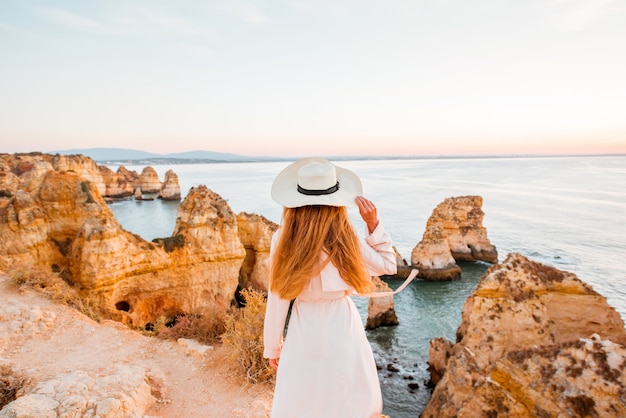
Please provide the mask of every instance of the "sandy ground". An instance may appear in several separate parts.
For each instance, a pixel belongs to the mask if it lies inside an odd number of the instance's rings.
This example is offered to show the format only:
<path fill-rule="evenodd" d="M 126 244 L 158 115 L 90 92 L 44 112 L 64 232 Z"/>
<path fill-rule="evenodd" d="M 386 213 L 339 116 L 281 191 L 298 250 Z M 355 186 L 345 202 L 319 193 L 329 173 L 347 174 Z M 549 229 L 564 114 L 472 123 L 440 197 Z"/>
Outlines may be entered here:
<path fill-rule="evenodd" d="M 144 336 L 114 321 L 95 322 L 69 307 L 54 302 L 33 290 L 20 291 L 7 284 L 5 276 L 0 276 L 0 321 L 6 321 L 11 311 L 38 306 L 46 315 L 55 316 L 51 325 L 36 332 L 22 335 L 6 326 L 0 328 L 0 362 L 8 364 L 16 371 L 25 372 L 31 384 L 77 370 L 82 370 L 95 375 L 104 370 L 110 370 L 112 364 L 137 365 L 154 370 L 165 379 L 163 399 L 145 412 L 148 416 L 189 418 L 226 417 L 268 417 L 271 406 L 271 387 L 247 384 L 233 378 L 222 358 L 224 354 L 220 347 L 201 355 L 174 342 Z"/>

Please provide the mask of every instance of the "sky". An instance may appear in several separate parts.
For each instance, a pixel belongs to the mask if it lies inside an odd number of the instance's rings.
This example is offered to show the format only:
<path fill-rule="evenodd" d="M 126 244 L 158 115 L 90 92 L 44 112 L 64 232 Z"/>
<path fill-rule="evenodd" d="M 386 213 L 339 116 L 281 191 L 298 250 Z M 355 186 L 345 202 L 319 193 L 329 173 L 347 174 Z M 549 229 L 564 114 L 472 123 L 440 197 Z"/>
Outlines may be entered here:
<path fill-rule="evenodd" d="M 396 156 L 626 153 L 626 1 L 619 0 L 92 0 L 0 0 L 0 152 L 25 152 L 104 147 L 136 149 L 159 153 L 202 150 L 250 155 L 279 156 L 335 155 Z"/>

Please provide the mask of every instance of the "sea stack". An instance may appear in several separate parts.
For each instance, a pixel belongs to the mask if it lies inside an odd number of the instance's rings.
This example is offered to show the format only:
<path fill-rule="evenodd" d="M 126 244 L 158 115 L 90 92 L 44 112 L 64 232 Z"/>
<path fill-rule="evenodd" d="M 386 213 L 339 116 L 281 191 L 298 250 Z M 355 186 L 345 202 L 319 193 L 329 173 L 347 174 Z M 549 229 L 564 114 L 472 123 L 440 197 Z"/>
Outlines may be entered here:
<path fill-rule="evenodd" d="M 158 194 L 158 198 L 164 200 L 169 200 L 173 201 L 181 199 L 181 191 L 177 174 L 172 170 L 168 170 L 165 174 L 165 179 Z"/>
<path fill-rule="evenodd" d="M 457 261 L 498 263 L 497 249 L 489 242 L 486 229 L 483 225 L 482 196 L 463 196 L 461 197 L 453 197 L 446 199 L 436 207 L 427 222 L 426 228 L 421 241 L 413 250 L 411 256 L 411 264 L 420 270 L 420 277 L 429 280 L 452 280 L 460 277 L 461 271 L 457 264 Z"/>

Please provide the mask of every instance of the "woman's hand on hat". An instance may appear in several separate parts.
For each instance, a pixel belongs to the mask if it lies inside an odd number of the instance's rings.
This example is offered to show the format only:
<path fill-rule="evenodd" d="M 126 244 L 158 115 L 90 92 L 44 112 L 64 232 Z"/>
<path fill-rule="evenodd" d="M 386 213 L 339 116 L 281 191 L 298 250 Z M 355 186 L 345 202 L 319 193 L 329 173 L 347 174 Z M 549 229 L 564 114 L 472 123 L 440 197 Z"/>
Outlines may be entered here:
<path fill-rule="evenodd" d="M 277 370 L 278 368 L 278 358 L 274 358 L 276 359 L 269 359 L 269 364 L 272 369 Z"/>
<path fill-rule="evenodd" d="M 359 213 L 366 224 L 370 233 L 374 231 L 378 225 L 379 222 L 377 214 L 377 209 L 373 202 L 367 199 L 362 196 L 358 196 L 354 199 L 359 209 Z"/>

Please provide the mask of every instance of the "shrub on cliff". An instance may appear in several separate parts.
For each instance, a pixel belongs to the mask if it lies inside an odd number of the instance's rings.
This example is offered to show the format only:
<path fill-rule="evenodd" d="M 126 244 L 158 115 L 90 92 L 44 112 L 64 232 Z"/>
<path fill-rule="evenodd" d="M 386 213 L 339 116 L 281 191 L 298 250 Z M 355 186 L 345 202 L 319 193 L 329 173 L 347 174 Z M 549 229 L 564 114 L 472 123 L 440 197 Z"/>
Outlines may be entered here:
<path fill-rule="evenodd" d="M 154 332 L 159 338 L 177 340 L 180 338 L 192 339 L 204 344 L 214 344 L 219 341 L 220 337 L 226 330 L 227 310 L 224 302 L 217 301 L 210 312 L 200 315 L 182 314 L 175 317 L 172 321 L 168 321 L 164 318 L 160 319 L 154 327 Z"/>
<path fill-rule="evenodd" d="M 240 293 L 246 305 L 227 318 L 225 332 L 222 336 L 222 341 L 226 349 L 230 365 L 235 371 L 249 382 L 256 383 L 271 383 L 275 377 L 275 372 L 269 365 L 268 361 L 263 358 L 263 327 L 266 305 L 265 296 L 260 292 L 250 289 L 244 289 Z"/>
<path fill-rule="evenodd" d="M 184 236 L 180 234 L 172 237 L 162 238 L 156 238 L 152 240 L 152 242 L 163 246 L 164 250 L 168 253 L 170 253 L 177 249 L 183 248 L 185 244 Z"/>

